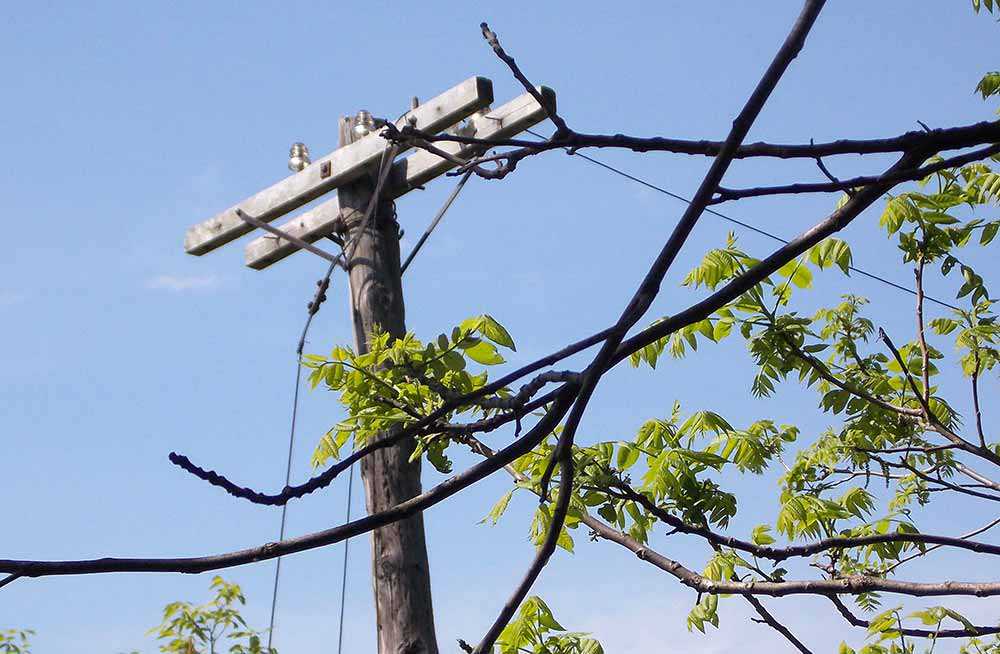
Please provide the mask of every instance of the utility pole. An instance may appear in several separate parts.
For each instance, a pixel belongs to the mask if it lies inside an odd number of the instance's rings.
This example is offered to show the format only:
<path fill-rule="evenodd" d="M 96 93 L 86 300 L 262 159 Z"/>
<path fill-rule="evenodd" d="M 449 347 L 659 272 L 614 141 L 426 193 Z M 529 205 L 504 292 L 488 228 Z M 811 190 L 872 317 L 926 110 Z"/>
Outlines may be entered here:
<path fill-rule="evenodd" d="M 367 176 L 340 188 L 338 194 L 346 250 L 351 254 L 348 264 L 351 312 L 356 352 L 368 352 L 368 337 L 378 328 L 397 338 L 405 334 L 405 316 L 400 269 L 399 228 L 391 201 L 380 201 L 366 225 L 362 222 L 374 190 L 374 176 Z M 438 654 L 433 618 L 429 569 L 422 514 L 417 515 L 376 530 L 371 534 L 371 558 L 377 625 L 378 650 L 379 654 Z M 409 461 L 416 443 L 410 438 L 391 448 L 379 450 L 361 461 L 367 512 L 371 514 L 388 509 L 421 493 L 421 460 Z M 354 142 L 356 118 L 343 118 L 340 122 L 340 147 Z"/>
<path fill-rule="evenodd" d="M 356 351 L 365 353 L 369 336 L 377 327 L 398 338 L 406 333 L 400 267 L 399 230 L 392 201 L 454 168 L 457 160 L 468 160 L 480 151 L 477 146 L 444 141 L 436 144 L 449 158 L 421 150 L 399 160 L 384 162 L 390 168 L 377 205 L 365 225 L 364 217 L 372 197 L 379 166 L 395 149 L 375 133 L 356 132 L 356 117 L 340 120 L 340 148 L 312 163 L 302 158 L 304 148 L 297 144 L 298 172 L 245 199 L 240 203 L 188 229 L 184 243 L 186 252 L 201 256 L 260 227 L 271 234 L 256 238 L 245 247 L 245 265 L 260 271 L 303 249 L 333 262 L 336 257 L 311 244 L 339 232 L 344 238 Z M 379 654 L 438 654 L 433 619 L 429 569 L 422 513 L 372 532 L 372 566 Z M 528 92 L 492 110 L 492 81 L 475 76 L 407 112 L 395 125 L 409 124 L 430 134 L 444 131 L 465 120 L 463 133 L 482 139 L 509 139 L 543 120 L 548 114 Z M 387 510 L 421 493 L 420 461 L 408 461 L 415 445 L 412 439 L 371 454 L 360 461 L 368 513 Z M 297 215 L 276 228 L 267 224 L 336 189 L 337 196 Z M 556 99 L 551 89 L 540 87 L 539 91 L 553 107 Z"/>

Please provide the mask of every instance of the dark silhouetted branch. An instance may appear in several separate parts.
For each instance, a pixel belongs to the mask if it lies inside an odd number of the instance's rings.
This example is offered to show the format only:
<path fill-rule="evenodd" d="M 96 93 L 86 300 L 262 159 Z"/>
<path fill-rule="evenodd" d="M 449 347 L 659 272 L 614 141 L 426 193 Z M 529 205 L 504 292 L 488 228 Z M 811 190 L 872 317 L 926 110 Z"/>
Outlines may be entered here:
<path fill-rule="evenodd" d="M 995 144 L 961 155 L 949 158 L 921 167 L 873 176 L 860 176 L 845 180 L 817 183 L 801 183 L 785 185 L 737 189 L 720 188 L 710 204 L 716 204 L 746 198 L 788 194 L 847 191 L 868 185 L 890 183 L 894 184 L 922 179 L 932 174 L 946 169 L 958 167 L 987 158 L 1000 152 L 1000 144 Z"/>
<path fill-rule="evenodd" d="M 365 533 L 424 511 L 495 472 L 533 449 L 551 432 L 569 409 L 576 394 L 576 387 L 568 383 L 548 411 L 524 436 L 498 452 L 495 457 L 481 462 L 439 484 L 430 490 L 390 509 L 332 528 L 279 542 L 273 542 L 249 549 L 208 556 L 177 558 L 104 558 L 85 560 L 44 561 L 32 560 L 0 560 L 0 572 L 29 577 L 127 572 L 167 572 L 196 573 L 238 566 L 326 546 Z"/>

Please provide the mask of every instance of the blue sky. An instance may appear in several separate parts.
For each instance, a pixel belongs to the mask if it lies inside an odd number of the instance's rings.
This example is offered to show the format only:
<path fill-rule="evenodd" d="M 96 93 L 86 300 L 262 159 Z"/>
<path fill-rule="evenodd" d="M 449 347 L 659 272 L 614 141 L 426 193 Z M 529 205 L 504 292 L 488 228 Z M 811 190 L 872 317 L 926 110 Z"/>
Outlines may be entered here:
<path fill-rule="evenodd" d="M 428 98 L 474 74 L 491 77 L 499 103 L 521 91 L 482 41 L 477 25 L 487 19 L 530 77 L 557 90 L 562 114 L 579 130 L 720 139 L 780 43 L 800 3 L 587 2 L 572 3 L 23 3 L 8 7 L 0 35 L 6 94 L 0 109 L 0 141 L 5 145 L 0 205 L 8 226 L 8 248 L 0 266 L 0 420 L 3 458 L 3 558 L 70 558 L 106 555 L 196 555 L 249 546 L 275 538 L 279 512 L 235 501 L 172 467 L 165 457 L 173 449 L 255 487 L 279 488 L 283 477 L 295 344 L 322 261 L 302 253 L 262 273 L 242 267 L 242 241 L 199 259 L 183 254 L 184 229 L 283 177 L 289 143 L 302 139 L 317 156 L 336 147 L 338 116 L 364 109 L 396 116 L 414 95 Z M 621 309 L 682 209 L 681 204 L 579 160 L 553 153 L 527 161 L 504 182 L 471 181 L 405 278 L 408 327 L 432 338 L 467 316 L 489 311 L 509 327 L 520 347 L 512 363 L 524 362 L 609 323 Z M 806 46 L 759 119 L 749 138 L 791 142 L 895 135 L 916 127 L 967 124 L 993 115 L 971 90 L 997 51 L 996 23 L 973 15 L 966 3 L 852 2 L 829 3 Z M 724 602 L 723 630 L 708 637 L 688 634 L 683 624 L 693 594 L 609 544 L 591 544 L 581 535 L 576 555 L 559 554 L 536 586 L 565 625 L 594 632 L 612 652 L 659 651 L 692 645 L 710 652 L 767 651 L 786 646 L 771 631 L 749 622 L 740 602 Z M 533 502 L 520 497 L 495 529 L 475 524 L 510 483 L 498 475 L 426 514 L 439 641 L 446 650 L 460 637 L 473 642 L 491 622 L 533 552 L 526 538 Z M 0 625 L 36 628 L 38 652 L 155 650 L 144 634 L 168 600 L 205 598 L 209 576 L 117 575 L 19 581 L 0 592 Z M 816 433 L 828 424 L 810 395 L 790 386 L 768 401 L 749 397 L 752 366 L 735 341 L 651 372 L 617 369 L 601 384 L 581 433 L 583 440 L 625 437 L 647 418 L 668 414 L 675 398 L 692 410 L 711 407 L 739 424 L 766 416 Z M 335 637 L 341 546 L 285 559 L 276 643 L 284 653 L 330 650 Z M 827 273 L 801 302 L 804 310 L 838 293 L 858 292 L 874 299 L 878 322 L 903 339 L 911 337 L 910 298 L 865 280 Z M 709 161 L 693 157 L 602 152 L 594 156 L 682 194 L 692 193 Z M 726 211 L 782 235 L 793 235 L 829 211 L 834 196 L 750 201 Z M 374 651 L 366 540 L 355 540 L 351 552 L 345 651 Z M 706 249 L 721 242 L 730 226 L 706 215 L 648 318 L 675 311 L 697 295 L 676 283 Z M 817 649 L 860 638 L 813 601 L 771 602 Z M 858 264 L 906 283 L 894 246 L 878 234 L 872 210 L 847 230 Z M 335 398 L 316 391 L 304 398 L 293 473 L 302 480 L 315 439 L 340 416 Z M 342 520 L 346 487 L 341 479 L 328 491 L 291 505 L 289 533 L 311 532 Z M 350 341 L 343 282 L 338 276 L 310 335 L 312 352 Z M 397 203 L 408 250 L 450 190 L 451 181 L 440 179 Z M 754 162 L 736 164 L 726 179 L 730 186 L 817 177 L 811 163 Z M 265 625 L 273 565 L 269 563 L 224 572 L 246 588 L 251 622 Z M 773 519 L 776 503 L 771 479 L 736 486 L 748 499 L 742 527 Z M 959 532 L 979 525 L 971 509 L 929 516 L 931 524 Z M 885 160 L 847 157 L 830 163 L 839 176 L 875 171 Z M 697 569 L 707 554 L 698 544 L 680 540 L 660 543 Z M 740 241 L 753 254 L 765 254 L 772 243 L 748 233 Z M 975 577 L 971 559 L 955 557 L 949 571 Z M 980 603 L 969 615 L 995 619 Z"/>

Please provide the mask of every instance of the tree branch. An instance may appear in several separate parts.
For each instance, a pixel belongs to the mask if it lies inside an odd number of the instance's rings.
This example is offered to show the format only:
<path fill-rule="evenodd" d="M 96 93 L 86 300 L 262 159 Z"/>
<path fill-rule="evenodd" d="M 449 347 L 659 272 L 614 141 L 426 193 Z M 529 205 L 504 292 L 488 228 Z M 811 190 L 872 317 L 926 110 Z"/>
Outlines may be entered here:
<path fill-rule="evenodd" d="M 547 561 L 557 538 L 562 529 L 572 488 L 573 467 L 571 450 L 575 433 L 596 387 L 610 363 L 625 334 L 644 314 L 658 294 L 662 281 L 706 207 L 732 161 L 736 149 L 743 140 L 785 71 L 801 50 L 807 36 L 826 0 L 806 0 L 797 20 L 748 100 L 736 118 L 723 147 L 706 174 L 696 193 L 599 351 L 584 373 L 580 388 L 553 452 L 553 457 L 541 478 L 542 497 L 546 496 L 548 480 L 554 460 L 558 460 L 561 470 L 559 503 L 565 505 L 562 509 L 558 506 L 549 525 L 544 548 L 536 558 L 524 579 L 493 625 L 476 648 L 477 654 L 491 651 L 496 639 L 513 614 L 512 606 L 516 609 Z M 564 126 L 557 123 L 561 132 Z M 489 32 L 484 23 L 484 33 Z"/>
<path fill-rule="evenodd" d="M 495 457 L 475 465 L 463 472 L 448 479 L 426 492 L 391 508 L 339 526 L 279 542 L 273 542 L 249 549 L 208 556 L 179 558 L 105 558 L 85 560 L 51 561 L 23 560 L 0 560 L 0 572 L 32 577 L 120 572 L 168 572 L 197 573 L 242 565 L 330 545 L 404 519 L 433 506 L 493 473 L 533 449 L 551 432 L 569 409 L 577 392 L 575 384 L 566 384 L 548 412 L 524 436 L 498 452 Z"/>
<path fill-rule="evenodd" d="M 711 204 L 717 204 L 740 199 L 775 195 L 846 191 L 869 185 L 887 183 L 897 184 L 902 182 L 919 180 L 939 171 L 964 165 L 987 158 L 1000 152 L 1000 144 L 993 144 L 969 153 L 949 158 L 924 166 L 880 175 L 855 177 L 850 179 L 827 182 L 805 183 L 737 189 L 719 188 L 716 196 L 712 199 Z"/>
<path fill-rule="evenodd" d="M 988 626 L 976 626 L 974 631 L 965 628 L 961 629 L 951 629 L 931 630 L 908 628 L 899 629 L 900 633 L 908 636 L 928 638 L 959 638 L 1000 633 L 1000 627 Z M 854 615 L 839 597 L 835 595 L 828 595 L 828 599 L 832 602 L 843 617 L 853 626 L 866 628 L 870 627 L 870 622 Z"/>
<path fill-rule="evenodd" d="M 897 136 L 879 139 L 842 139 L 825 143 L 787 144 L 760 142 L 741 145 L 734 155 L 734 159 L 763 158 L 793 159 L 798 158 L 816 159 L 829 156 L 903 153 L 914 150 L 942 151 L 969 148 L 1000 141 L 1000 121 L 983 121 L 978 123 L 928 131 L 914 130 Z M 722 149 L 723 141 L 677 139 L 666 137 L 638 137 L 619 134 L 593 134 L 570 131 L 556 140 L 534 141 L 519 139 L 480 139 L 449 134 L 431 134 L 418 130 L 406 130 L 409 137 L 428 142 L 456 142 L 468 145 L 478 145 L 486 148 L 503 147 L 519 148 L 505 154 L 521 157 L 562 148 L 577 150 L 591 148 L 627 149 L 638 153 L 659 152 L 716 157 Z"/>
<path fill-rule="evenodd" d="M 770 626 L 777 631 L 789 641 L 796 649 L 803 654 L 812 654 L 812 652 L 786 627 L 777 620 L 773 616 L 756 597 L 748 595 L 743 597 L 762 618 L 763 622 Z"/>
<path fill-rule="evenodd" d="M 847 537 L 831 537 L 807 544 L 784 547 L 763 546 L 714 532 L 706 527 L 692 525 L 673 515 L 642 494 L 622 482 L 614 486 L 628 499 L 641 505 L 660 520 L 679 532 L 698 536 L 713 544 L 751 553 L 757 557 L 779 562 L 792 558 L 811 556 L 832 549 L 845 549 L 883 543 L 900 542 L 930 544 L 968 550 L 982 554 L 1000 555 L 1000 546 L 953 537 L 919 533 L 892 533 Z"/>
<path fill-rule="evenodd" d="M 774 273 L 781 267 L 824 239 L 849 225 L 859 214 L 877 201 L 892 186 L 889 182 L 866 187 L 827 217 L 778 249 L 744 273 L 735 278 L 704 299 L 623 341 L 614 358 L 614 363 L 618 363 L 642 348 L 684 327 L 707 317 Z M 906 152 L 888 171 L 902 170 L 917 165 L 933 153 L 925 151 Z"/>

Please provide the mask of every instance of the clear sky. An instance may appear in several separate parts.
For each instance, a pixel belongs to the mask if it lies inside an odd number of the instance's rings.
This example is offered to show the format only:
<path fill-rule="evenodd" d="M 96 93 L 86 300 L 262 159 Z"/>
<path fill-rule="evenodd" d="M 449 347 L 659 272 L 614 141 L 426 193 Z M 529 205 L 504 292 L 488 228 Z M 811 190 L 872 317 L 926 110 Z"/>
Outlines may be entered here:
<path fill-rule="evenodd" d="M 426 99 L 477 73 L 493 79 L 498 103 L 521 91 L 483 42 L 477 25 L 487 19 L 533 81 L 555 88 L 563 115 L 579 130 L 721 139 L 800 8 L 798 2 L 443 3 L 417 2 L 18 3 L 7 6 L 0 31 L 4 100 L 0 107 L 0 206 L 7 229 L 7 253 L 0 262 L 0 486 L 4 501 L 0 558 L 70 558 L 109 555 L 198 555 L 250 546 L 276 538 L 279 512 L 235 500 L 170 466 L 166 455 L 174 449 L 258 488 L 282 486 L 296 341 L 322 260 L 302 253 L 262 273 L 242 267 L 242 241 L 199 259 L 182 252 L 184 229 L 285 176 L 288 145 L 302 139 L 318 156 L 336 147 L 338 117 L 365 108 L 387 116 L 403 112 L 413 94 Z M 527 161 L 504 182 L 471 181 L 405 278 L 408 327 L 429 338 L 468 316 L 489 311 L 508 326 L 520 346 L 511 363 L 524 362 L 608 324 L 619 312 L 682 209 L 682 204 L 577 159 L 554 153 Z M 996 67 L 997 23 L 972 13 L 966 0 L 933 3 L 832 1 L 750 136 L 779 142 L 896 135 L 916 127 L 967 124 L 993 115 L 972 90 L 983 71 Z M 722 630 L 708 637 L 687 633 L 683 622 L 694 594 L 610 544 L 590 542 L 580 533 L 576 555 L 558 554 L 536 588 L 567 627 L 593 631 L 613 653 L 679 650 L 769 652 L 786 646 L 775 633 L 748 620 L 742 602 L 724 601 Z M 526 535 L 534 502 L 521 496 L 495 529 L 475 524 L 510 483 L 498 475 L 426 514 L 439 641 L 444 651 L 483 634 L 533 554 Z M 144 633 L 168 600 L 206 598 L 209 576 L 126 575 L 21 580 L 0 591 L 0 625 L 36 628 L 36 652 L 156 650 Z M 617 370 L 601 384 L 581 432 L 582 441 L 628 436 L 647 418 L 667 415 L 675 398 L 691 410 L 712 407 L 739 425 L 765 416 L 815 433 L 829 424 L 811 395 L 788 385 L 771 400 L 753 400 L 748 391 L 753 369 L 742 345 L 735 341 L 654 371 Z M 275 645 L 288 654 L 334 651 L 342 545 L 285 559 Z M 864 280 L 828 273 L 801 307 L 850 291 L 874 298 L 878 324 L 911 338 L 911 298 Z M 375 651 L 366 538 L 351 542 L 345 652 Z M 599 158 L 682 194 L 691 194 L 709 162 L 695 157 L 601 152 Z M 829 211 L 833 195 L 744 203 L 727 211 L 781 235 L 791 236 Z M 820 651 L 861 638 L 816 601 L 788 600 L 770 605 Z M 697 295 L 676 283 L 704 250 L 721 242 L 730 226 L 706 215 L 647 319 L 675 311 Z M 310 475 L 309 455 L 318 436 L 341 415 L 335 398 L 316 391 L 305 396 L 293 469 L 297 480 Z M 873 210 L 848 230 L 858 264 L 907 284 L 893 245 L 877 234 Z M 289 533 L 303 534 L 343 520 L 346 487 L 343 481 L 290 507 Z M 440 179 L 397 203 L 407 251 L 452 187 L 452 181 Z M 312 352 L 350 341 L 343 281 L 337 277 L 311 333 Z M 223 572 L 246 587 L 251 623 L 266 626 L 273 562 Z M 735 164 L 728 185 L 817 177 L 812 164 Z M 772 520 L 777 508 L 772 477 L 752 484 L 737 483 L 748 509 L 735 528 Z M 668 552 L 699 569 L 708 555 L 697 542 L 657 540 Z M 959 511 L 927 519 L 955 533 L 980 525 L 977 516 Z M 847 158 L 830 163 L 842 177 L 876 170 L 883 161 Z M 773 244 L 749 233 L 740 242 L 760 256 Z M 957 556 L 949 571 L 975 577 L 974 561 Z M 995 621 L 996 604 L 971 607 L 969 616 Z"/>

